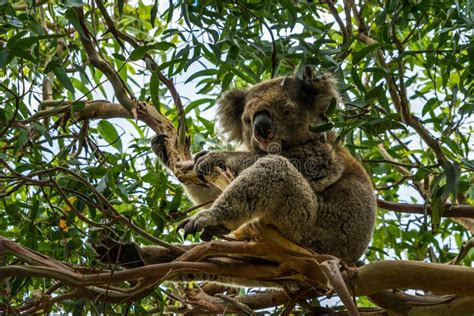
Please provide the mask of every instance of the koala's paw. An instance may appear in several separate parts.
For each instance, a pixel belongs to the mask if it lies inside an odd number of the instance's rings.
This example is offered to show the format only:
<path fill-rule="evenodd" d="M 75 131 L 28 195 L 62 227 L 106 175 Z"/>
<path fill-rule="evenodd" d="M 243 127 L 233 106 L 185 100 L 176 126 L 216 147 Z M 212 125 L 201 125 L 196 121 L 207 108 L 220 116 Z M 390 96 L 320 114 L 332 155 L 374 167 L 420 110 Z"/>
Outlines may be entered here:
<path fill-rule="evenodd" d="M 189 235 L 194 235 L 198 232 L 201 232 L 200 239 L 204 241 L 210 241 L 213 236 L 229 234 L 230 230 L 223 225 L 216 222 L 212 216 L 211 212 L 207 211 L 201 211 L 195 215 L 182 221 L 178 226 L 177 229 L 184 229 L 184 239 Z"/>
<path fill-rule="evenodd" d="M 221 168 L 219 169 L 226 170 L 226 158 L 224 154 L 220 152 L 215 152 L 201 151 L 194 156 L 194 172 L 199 176 L 211 175 L 216 173 L 216 167 Z"/>
<path fill-rule="evenodd" d="M 165 166 L 169 166 L 169 161 L 168 154 L 166 148 L 165 141 L 166 143 L 167 136 L 163 134 L 157 134 L 152 138 L 151 143 L 151 147 L 153 151 L 155 154 Z"/>

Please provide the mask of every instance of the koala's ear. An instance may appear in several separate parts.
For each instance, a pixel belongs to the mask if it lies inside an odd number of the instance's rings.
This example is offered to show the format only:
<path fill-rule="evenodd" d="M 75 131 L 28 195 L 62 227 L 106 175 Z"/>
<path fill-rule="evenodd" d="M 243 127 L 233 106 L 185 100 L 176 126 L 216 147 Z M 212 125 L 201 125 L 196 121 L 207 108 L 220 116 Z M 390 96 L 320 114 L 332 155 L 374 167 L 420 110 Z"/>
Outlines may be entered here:
<path fill-rule="evenodd" d="M 242 143 L 243 137 L 243 129 L 242 116 L 245 106 L 246 90 L 230 90 L 221 96 L 221 97 L 218 101 L 218 105 L 217 114 L 219 122 L 223 129 L 226 134 L 228 134 L 230 140 L 235 140 Z"/>
<path fill-rule="evenodd" d="M 314 67 L 312 67 L 308 65 L 304 65 L 300 70 L 298 74 L 298 79 L 302 80 L 305 84 L 310 85 L 316 78 L 315 72 L 313 68 Z"/>
<path fill-rule="evenodd" d="M 318 112 L 324 115 L 327 114 L 329 108 L 334 109 L 341 100 L 341 98 L 337 88 L 337 80 L 330 74 L 326 73 L 316 78 L 314 84 L 319 92 L 319 94 L 316 98 L 316 107 Z"/>
<path fill-rule="evenodd" d="M 299 73 L 297 77 L 300 83 L 301 98 L 307 102 L 309 101 L 309 104 L 316 113 L 324 116 L 330 107 L 336 105 L 340 100 L 340 96 L 337 90 L 337 82 L 332 75 L 328 73 L 324 74 L 317 74 L 311 66 L 304 66 Z"/>

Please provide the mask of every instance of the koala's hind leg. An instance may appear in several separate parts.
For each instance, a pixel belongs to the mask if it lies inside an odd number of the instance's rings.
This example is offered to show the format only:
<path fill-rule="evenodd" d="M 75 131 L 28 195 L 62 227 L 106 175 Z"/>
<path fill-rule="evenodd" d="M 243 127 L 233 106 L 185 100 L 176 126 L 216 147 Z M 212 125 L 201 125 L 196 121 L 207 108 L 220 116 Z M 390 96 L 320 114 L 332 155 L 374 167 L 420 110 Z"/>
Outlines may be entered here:
<path fill-rule="evenodd" d="M 222 225 L 233 231 L 243 224 L 252 220 L 257 219 L 266 224 L 273 225 L 279 232 L 292 241 L 300 242 L 306 239 L 306 235 L 315 224 L 318 207 L 318 200 L 307 181 L 287 159 L 280 156 L 269 155 L 258 159 L 256 163 L 242 172 L 223 192 L 209 210 L 198 213 L 183 226 L 187 234 L 203 230 L 206 232 L 206 227 Z"/>

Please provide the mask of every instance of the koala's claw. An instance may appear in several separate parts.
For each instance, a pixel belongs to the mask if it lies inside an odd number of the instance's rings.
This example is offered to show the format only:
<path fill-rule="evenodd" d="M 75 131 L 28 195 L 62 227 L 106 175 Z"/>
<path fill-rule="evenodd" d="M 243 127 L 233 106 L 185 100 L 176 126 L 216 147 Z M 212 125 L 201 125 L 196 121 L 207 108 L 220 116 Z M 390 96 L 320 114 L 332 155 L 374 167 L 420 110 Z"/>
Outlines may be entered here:
<path fill-rule="evenodd" d="M 206 150 L 203 150 L 201 151 L 196 154 L 195 154 L 193 158 L 194 162 L 197 162 L 198 159 L 203 156 L 207 155 L 210 152 Z"/>
<path fill-rule="evenodd" d="M 211 241 L 213 236 L 226 235 L 230 233 L 231 232 L 228 228 L 221 224 L 218 224 L 220 225 L 206 227 L 200 235 L 200 239 L 203 241 Z"/>
<path fill-rule="evenodd" d="M 151 147 L 156 156 L 167 166 L 169 165 L 169 158 L 167 153 L 166 146 L 165 142 L 166 142 L 168 137 L 166 135 L 162 134 L 157 134 L 152 138 L 151 143 Z"/>
<path fill-rule="evenodd" d="M 185 219 L 179 223 L 176 229 L 178 232 L 180 229 L 184 229 L 184 239 L 186 239 L 188 235 L 189 234 L 193 235 L 195 234 L 195 230 L 193 231 L 190 229 L 193 227 L 188 225 L 191 221 L 193 218 L 191 217 L 186 219 Z"/>
<path fill-rule="evenodd" d="M 198 232 L 204 229 L 205 225 L 204 227 L 201 222 L 198 218 L 198 214 L 195 216 L 191 217 L 184 220 L 177 226 L 177 230 L 184 229 L 184 239 L 186 239 L 188 235 L 193 235 L 193 236 Z"/>
<path fill-rule="evenodd" d="M 219 224 L 215 225 L 212 220 L 207 211 L 202 211 L 204 212 L 199 213 L 192 217 L 188 218 L 184 220 L 177 226 L 177 230 L 184 229 L 184 238 L 186 239 L 188 235 L 194 235 L 198 232 L 202 231 L 200 235 L 200 239 L 204 241 L 210 241 L 213 236 L 220 235 L 224 235 L 230 233 L 230 230 L 223 225 Z"/>
<path fill-rule="evenodd" d="M 218 167 L 225 171 L 226 165 L 225 157 L 222 156 L 220 152 L 202 151 L 195 155 L 194 160 L 194 171 L 196 175 L 200 178 L 207 175 L 211 175 L 216 172 L 215 168 Z"/>
<path fill-rule="evenodd" d="M 204 176 L 206 174 L 205 170 L 200 170 L 200 167 L 198 167 L 199 163 L 199 158 L 200 158 L 208 154 L 210 152 L 206 150 L 203 150 L 194 155 L 193 159 L 194 165 L 194 171 L 198 178 L 203 182 L 207 182 Z"/>

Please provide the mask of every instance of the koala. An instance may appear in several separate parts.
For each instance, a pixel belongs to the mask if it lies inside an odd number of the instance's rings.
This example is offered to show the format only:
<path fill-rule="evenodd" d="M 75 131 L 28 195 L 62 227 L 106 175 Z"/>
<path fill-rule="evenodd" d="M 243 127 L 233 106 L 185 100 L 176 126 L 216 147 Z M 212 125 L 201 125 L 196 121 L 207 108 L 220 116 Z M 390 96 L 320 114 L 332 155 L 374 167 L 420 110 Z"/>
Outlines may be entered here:
<path fill-rule="evenodd" d="M 313 132 L 311 128 L 327 122 L 326 113 L 330 105 L 339 99 L 335 80 L 329 75 L 316 76 L 308 66 L 300 76 L 280 77 L 264 81 L 247 89 L 228 91 L 218 101 L 217 115 L 220 125 L 230 139 L 243 145 L 244 151 L 205 151 L 197 154 L 194 159 L 194 172 L 199 176 L 211 175 L 220 169 L 228 170 L 235 178 L 224 191 L 211 187 L 187 186 L 187 191 L 196 203 L 211 200 L 215 201 L 205 209 L 180 223 L 178 229 L 184 229 L 184 235 L 200 233 L 200 239 L 207 241 L 216 235 L 224 235 L 251 221 L 257 221 L 275 228 L 288 239 L 321 253 L 334 255 L 349 263 L 354 263 L 364 253 L 371 239 L 375 218 L 376 202 L 370 178 L 359 162 L 337 143 L 333 132 L 323 133 Z M 159 157 L 164 156 L 156 138 L 152 142 L 152 147 Z"/>

